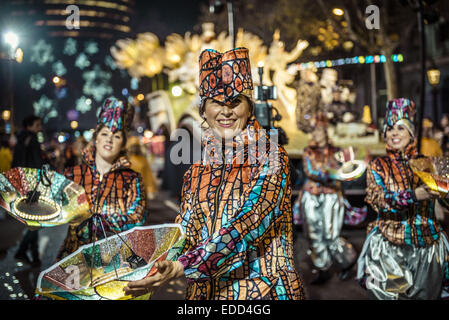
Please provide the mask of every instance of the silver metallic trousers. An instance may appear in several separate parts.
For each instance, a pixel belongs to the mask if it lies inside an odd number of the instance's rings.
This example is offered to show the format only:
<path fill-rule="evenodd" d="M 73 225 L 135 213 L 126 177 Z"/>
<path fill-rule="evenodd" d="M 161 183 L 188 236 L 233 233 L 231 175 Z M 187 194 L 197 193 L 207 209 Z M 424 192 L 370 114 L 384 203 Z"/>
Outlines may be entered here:
<path fill-rule="evenodd" d="M 357 254 L 351 243 L 340 236 L 344 220 L 345 209 L 342 198 L 337 194 L 324 194 L 314 195 L 305 191 L 301 200 L 301 207 L 304 217 L 306 231 L 309 241 L 310 249 L 308 253 L 315 267 L 321 270 L 328 270 L 334 263 L 339 269 L 344 269 L 352 265 L 356 260 Z"/>
<path fill-rule="evenodd" d="M 357 275 L 357 279 L 363 283 L 366 288 L 375 299 L 384 300 L 433 300 L 442 297 L 443 284 L 445 269 L 445 258 L 449 253 L 449 242 L 441 232 L 439 241 L 430 246 L 420 247 L 412 245 L 400 246 L 394 244 L 385 239 L 377 227 L 371 231 L 366 240 L 358 261 Z"/>

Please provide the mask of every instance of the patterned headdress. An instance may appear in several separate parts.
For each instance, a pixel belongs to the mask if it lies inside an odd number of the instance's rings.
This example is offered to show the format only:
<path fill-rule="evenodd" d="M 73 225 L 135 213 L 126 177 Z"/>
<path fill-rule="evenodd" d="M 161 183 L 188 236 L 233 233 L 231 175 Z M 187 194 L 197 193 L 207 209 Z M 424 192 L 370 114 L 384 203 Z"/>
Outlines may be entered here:
<path fill-rule="evenodd" d="M 202 102 L 208 98 L 212 98 L 223 103 L 230 105 L 235 98 L 241 94 L 251 97 L 251 91 L 253 87 L 248 49 L 244 48 L 237 48 L 232 50 L 222 53 L 212 49 L 206 49 L 200 54 L 199 61 L 200 68 L 199 85 L 200 95 Z"/>
<path fill-rule="evenodd" d="M 415 130 L 414 121 L 416 110 L 414 102 L 408 99 L 402 98 L 392 100 L 387 103 L 386 113 L 383 133 L 385 135 L 388 127 L 393 127 L 397 123 L 405 126 L 413 138 L 415 135 Z"/>
<path fill-rule="evenodd" d="M 112 132 L 121 131 L 126 131 L 130 129 L 134 114 L 134 110 L 132 106 L 124 105 L 122 101 L 119 100 L 114 97 L 108 97 L 104 102 L 97 115 L 97 127 L 103 125 L 109 128 Z"/>

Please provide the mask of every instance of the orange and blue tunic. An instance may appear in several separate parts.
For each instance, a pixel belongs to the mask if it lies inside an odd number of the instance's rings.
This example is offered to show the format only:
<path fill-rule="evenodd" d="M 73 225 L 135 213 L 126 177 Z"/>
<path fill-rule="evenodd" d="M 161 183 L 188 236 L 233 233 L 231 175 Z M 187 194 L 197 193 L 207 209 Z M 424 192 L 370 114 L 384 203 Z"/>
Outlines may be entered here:
<path fill-rule="evenodd" d="M 209 137 L 203 140 L 204 154 L 214 160 L 224 159 L 225 161 L 198 162 L 192 165 L 185 175 L 182 193 L 182 202 L 176 222 L 185 228 L 186 238 L 182 253 L 178 260 L 183 266 L 188 283 L 186 295 L 186 299 L 223 299 L 227 300 L 242 299 L 304 299 L 304 293 L 301 280 L 294 265 L 293 252 L 291 193 L 288 157 L 284 149 L 278 146 L 275 151 L 269 149 L 269 138 L 265 135 L 258 136 L 261 127 L 255 119 L 250 119 L 246 130 L 237 137 L 242 138 L 243 146 L 230 157 L 226 150 L 220 155 L 221 143 Z M 254 151 L 250 142 L 256 140 L 263 141 L 267 144 L 266 151 L 270 154 Z"/>
<path fill-rule="evenodd" d="M 83 164 L 76 166 L 67 168 L 64 173 L 67 178 L 84 187 L 90 206 L 92 214 L 98 214 L 102 216 L 104 229 L 107 234 L 125 231 L 137 226 L 143 225 L 145 218 L 145 212 L 146 198 L 141 176 L 130 168 L 130 164 L 126 157 L 120 157 L 113 165 L 109 172 L 104 175 L 100 181 L 100 173 L 95 169 L 95 147 L 92 145 L 88 145 L 83 152 Z M 72 225 L 69 226 L 68 233 L 58 255 L 58 260 L 74 252 L 81 246 L 91 242 L 91 231 L 86 219 L 85 223 L 76 226 Z M 103 237 L 103 230 L 96 227 L 97 240 Z"/>
<path fill-rule="evenodd" d="M 336 180 L 336 176 L 331 173 L 329 169 L 338 167 L 338 163 L 334 156 L 340 149 L 329 144 L 327 144 L 321 148 L 312 143 L 312 144 L 304 149 L 303 160 L 303 166 L 305 174 L 308 178 L 302 189 L 314 195 L 337 193 L 340 189 L 340 183 Z"/>
<path fill-rule="evenodd" d="M 358 261 L 359 266 L 357 278 L 360 284 L 369 290 L 379 299 L 437 299 L 441 297 L 447 297 L 449 290 L 449 245 L 447 237 L 439 224 L 435 215 L 435 200 L 418 201 L 414 191 L 422 182 L 413 172 L 408 162 L 418 157 L 416 146 L 416 140 L 402 153 L 387 146 L 387 155 L 373 160 L 370 164 L 367 175 L 367 191 L 366 202 L 371 205 L 378 214 L 378 218 L 368 226 L 368 235 Z"/>
<path fill-rule="evenodd" d="M 370 225 L 369 232 L 374 226 L 378 226 L 381 233 L 388 241 L 397 245 L 413 245 L 421 247 L 433 244 L 438 241 L 442 230 L 436 218 L 434 210 L 435 206 L 435 200 L 417 201 L 415 196 L 414 191 L 421 183 L 419 178 L 414 174 L 408 163 L 409 160 L 418 157 L 416 146 L 416 141 L 408 146 L 406 150 L 403 154 L 387 146 L 387 155 L 376 159 L 371 162 L 367 174 L 367 191 L 366 202 L 371 205 L 378 214 L 378 219 Z"/>

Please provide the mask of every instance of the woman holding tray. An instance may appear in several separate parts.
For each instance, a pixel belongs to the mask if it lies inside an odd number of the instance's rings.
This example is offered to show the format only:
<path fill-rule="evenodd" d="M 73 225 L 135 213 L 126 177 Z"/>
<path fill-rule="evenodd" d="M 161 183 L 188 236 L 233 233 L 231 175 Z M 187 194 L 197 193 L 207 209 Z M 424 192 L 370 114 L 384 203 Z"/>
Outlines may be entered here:
<path fill-rule="evenodd" d="M 369 225 L 367 238 L 358 261 L 358 281 L 369 291 L 372 298 L 389 300 L 406 299 L 438 299 L 445 296 L 449 287 L 449 245 L 447 237 L 435 217 L 435 205 L 439 194 L 432 191 L 421 183 L 419 178 L 414 174 L 409 164 L 409 160 L 418 158 L 416 137 L 413 123 L 415 114 L 415 104 L 406 98 L 388 101 L 384 127 L 387 155 L 373 160 L 370 164 L 367 176 L 367 192 L 366 201 L 378 214 L 378 219 Z"/>
<path fill-rule="evenodd" d="M 83 164 L 65 169 L 64 174 L 67 178 L 84 187 L 91 207 L 92 217 L 78 225 L 70 225 L 67 236 L 58 254 L 57 259 L 61 259 L 77 250 L 80 246 L 90 243 L 94 240 L 104 238 L 105 233 L 109 235 L 130 229 L 143 224 L 145 219 L 145 210 L 146 198 L 141 176 L 130 168 L 130 163 L 125 155 L 127 134 L 133 118 L 133 109 L 112 97 L 106 99 L 98 115 L 97 126 L 91 143 L 87 145 L 83 152 Z"/>
<path fill-rule="evenodd" d="M 248 50 L 243 47 L 223 53 L 208 49 L 200 54 L 200 113 L 208 127 L 203 134 L 203 158 L 191 166 L 184 176 L 181 207 L 176 222 L 181 224 L 185 230 L 186 238 L 181 254 L 176 261 L 164 261 L 156 265 L 158 271 L 155 275 L 143 280 L 129 283 L 124 292 L 134 295 L 140 295 L 174 278 L 185 275 L 187 279 L 186 299 L 205 300 L 219 299 L 230 300 L 275 299 L 304 299 L 302 283 L 294 265 L 293 248 L 290 177 L 287 154 L 260 126 L 254 116 L 254 104 L 251 98 L 252 82 Z"/>
<path fill-rule="evenodd" d="M 328 123 L 325 114 L 319 113 L 311 121 L 314 129 L 311 133 L 312 139 L 309 145 L 304 149 L 303 162 L 304 171 L 307 179 L 302 189 L 303 193 L 299 200 L 301 210 L 304 214 L 305 229 L 309 245 L 308 253 L 313 265 L 315 276 L 311 283 L 318 284 L 326 282 L 332 275 L 330 270 L 333 265 L 340 270 L 339 277 L 342 281 L 347 279 L 352 268 L 357 260 L 357 254 L 352 244 L 346 239 L 341 236 L 345 212 L 344 200 L 341 194 L 341 184 L 334 173 L 340 165 L 335 156 L 340 149 L 332 145 L 327 134 Z"/>

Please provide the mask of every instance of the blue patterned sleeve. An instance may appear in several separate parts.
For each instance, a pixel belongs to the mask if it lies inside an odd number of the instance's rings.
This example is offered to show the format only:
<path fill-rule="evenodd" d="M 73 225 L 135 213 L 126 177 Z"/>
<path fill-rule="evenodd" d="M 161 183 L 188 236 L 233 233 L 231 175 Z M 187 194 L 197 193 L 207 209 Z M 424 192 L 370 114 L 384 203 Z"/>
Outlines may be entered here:
<path fill-rule="evenodd" d="M 218 277 L 223 274 L 239 268 L 243 264 L 248 246 L 254 245 L 263 240 L 268 230 L 272 228 L 278 219 L 283 219 L 284 213 L 279 209 L 289 186 L 288 159 L 286 155 L 281 157 L 277 165 L 270 165 L 271 161 L 267 161 L 260 169 L 250 186 L 243 195 L 243 205 L 236 213 L 235 217 L 202 242 L 182 255 L 178 259 L 184 267 L 184 271 L 188 281 L 203 281 Z"/>
<path fill-rule="evenodd" d="M 372 162 L 367 173 L 367 195 L 365 200 L 378 212 L 387 213 L 396 213 L 401 211 L 416 203 L 417 201 L 413 190 L 403 190 L 397 191 L 389 190 L 384 183 L 385 179 L 382 175 L 382 171 L 378 169 L 378 165 L 374 162 Z"/>
<path fill-rule="evenodd" d="M 305 174 L 311 180 L 325 184 L 333 183 L 337 178 L 335 174 L 328 170 L 318 167 L 316 161 L 314 158 L 313 152 L 307 149 L 305 150 L 303 157 L 303 166 Z"/>

